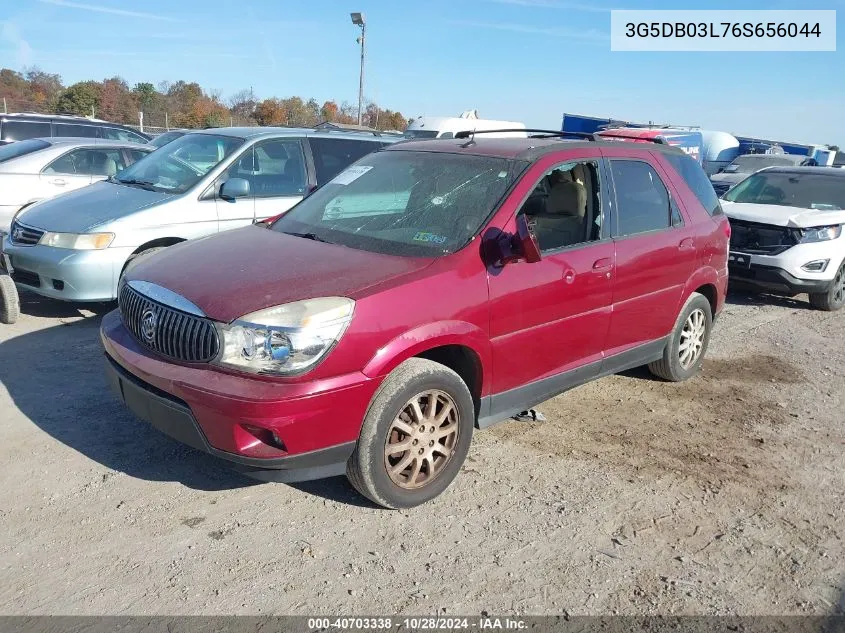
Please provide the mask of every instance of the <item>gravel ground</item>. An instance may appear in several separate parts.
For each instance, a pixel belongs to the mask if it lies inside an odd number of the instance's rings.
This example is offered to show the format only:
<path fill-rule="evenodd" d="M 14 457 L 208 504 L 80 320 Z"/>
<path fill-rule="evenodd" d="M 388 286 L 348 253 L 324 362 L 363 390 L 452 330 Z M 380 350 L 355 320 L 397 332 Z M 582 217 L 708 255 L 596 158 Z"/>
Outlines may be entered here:
<path fill-rule="evenodd" d="M 295 485 L 258 484 L 228 471 L 222 463 L 176 444 L 128 414 L 108 391 L 102 371 L 97 312 L 24 296 L 20 322 L 0 328 L 0 530 L 0 614 L 480 614 L 822 614 L 843 612 L 845 505 L 845 315 L 810 311 L 805 297 L 794 300 L 733 296 L 717 324 L 702 375 L 681 386 L 659 382 L 638 370 L 592 383 L 540 405 L 546 423 L 510 422 L 476 434 L 464 470 L 448 492 L 426 506 L 398 513 L 377 509 L 357 495 L 343 478 Z"/>

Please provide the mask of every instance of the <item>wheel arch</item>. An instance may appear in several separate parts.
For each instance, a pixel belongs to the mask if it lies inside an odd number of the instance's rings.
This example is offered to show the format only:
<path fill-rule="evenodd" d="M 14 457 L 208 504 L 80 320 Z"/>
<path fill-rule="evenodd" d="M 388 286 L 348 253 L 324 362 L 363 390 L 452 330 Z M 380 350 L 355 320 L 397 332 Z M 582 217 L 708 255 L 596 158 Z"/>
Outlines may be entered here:
<path fill-rule="evenodd" d="M 683 294 L 677 307 L 678 313 L 686 303 L 692 293 L 698 292 L 703 295 L 710 303 L 711 313 L 714 319 L 721 310 L 724 302 L 726 290 L 726 281 L 713 267 L 703 267 L 698 270 L 690 277 L 685 286 Z"/>
<path fill-rule="evenodd" d="M 362 372 L 369 377 L 385 376 L 406 360 L 413 357 L 424 358 L 442 364 L 456 372 L 468 386 L 478 414 L 482 397 L 489 392 L 491 359 L 492 355 L 489 339 L 479 327 L 470 323 L 461 321 L 445 321 L 422 325 L 396 337 L 377 350 Z"/>

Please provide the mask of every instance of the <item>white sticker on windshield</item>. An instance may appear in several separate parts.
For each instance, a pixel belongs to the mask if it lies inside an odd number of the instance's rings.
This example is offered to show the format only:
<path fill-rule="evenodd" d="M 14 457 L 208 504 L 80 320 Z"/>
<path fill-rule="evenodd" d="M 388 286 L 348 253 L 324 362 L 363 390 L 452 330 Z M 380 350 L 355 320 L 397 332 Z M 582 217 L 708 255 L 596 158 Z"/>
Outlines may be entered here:
<path fill-rule="evenodd" d="M 330 183 L 336 184 L 347 185 L 360 177 L 372 169 L 372 166 L 353 166 L 348 168 L 336 176 Z"/>

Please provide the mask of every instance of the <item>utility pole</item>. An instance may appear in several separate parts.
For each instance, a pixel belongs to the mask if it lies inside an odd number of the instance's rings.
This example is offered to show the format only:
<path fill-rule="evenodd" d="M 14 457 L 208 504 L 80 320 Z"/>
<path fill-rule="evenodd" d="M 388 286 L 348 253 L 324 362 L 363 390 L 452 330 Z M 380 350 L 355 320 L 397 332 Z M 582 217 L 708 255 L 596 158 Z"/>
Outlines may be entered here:
<path fill-rule="evenodd" d="M 165 127 L 168 132 L 169 130 L 168 114 L 166 111 L 165 113 Z"/>
<path fill-rule="evenodd" d="M 359 126 L 362 125 L 363 105 L 364 72 L 365 58 L 365 18 L 363 13 L 358 12 L 354 12 L 350 14 L 353 24 L 360 26 L 361 30 L 361 35 L 357 40 L 360 44 L 361 51 L 360 60 L 359 92 L 358 103 L 358 112 L 357 121 Z"/>
<path fill-rule="evenodd" d="M 8 113 L 6 101 L 6 97 L 3 97 L 4 114 Z"/>

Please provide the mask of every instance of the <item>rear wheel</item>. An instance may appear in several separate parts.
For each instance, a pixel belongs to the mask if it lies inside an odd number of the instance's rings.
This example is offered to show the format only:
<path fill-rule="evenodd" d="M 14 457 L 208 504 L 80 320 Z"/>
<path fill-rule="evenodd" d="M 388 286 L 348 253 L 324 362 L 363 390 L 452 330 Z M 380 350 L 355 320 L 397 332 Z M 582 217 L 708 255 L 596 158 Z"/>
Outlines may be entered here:
<path fill-rule="evenodd" d="M 829 289 L 826 293 L 814 293 L 809 295 L 810 303 L 816 309 L 827 311 L 835 311 L 841 309 L 845 303 L 845 261 L 843 261 Z"/>
<path fill-rule="evenodd" d="M 0 322 L 7 324 L 12 324 L 16 322 L 20 313 L 20 305 L 19 296 L 14 282 L 9 274 L 0 274 Z"/>
<path fill-rule="evenodd" d="M 699 370 L 708 346 L 712 325 L 712 313 L 709 301 L 699 293 L 693 293 L 687 301 L 679 316 L 669 341 L 666 346 L 662 359 L 649 364 L 649 369 L 654 375 L 672 382 L 684 381 L 696 374 Z"/>
<path fill-rule="evenodd" d="M 387 508 L 409 508 L 429 501 L 445 490 L 455 478 L 467 454 L 473 433 L 475 411 L 472 398 L 466 384 L 454 371 L 438 363 L 424 359 L 412 358 L 403 363 L 387 377 L 372 402 L 364 421 L 356 448 L 347 465 L 347 476 L 356 489 L 375 503 Z"/>

